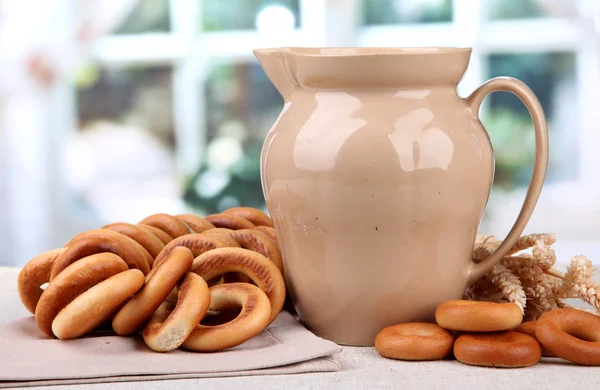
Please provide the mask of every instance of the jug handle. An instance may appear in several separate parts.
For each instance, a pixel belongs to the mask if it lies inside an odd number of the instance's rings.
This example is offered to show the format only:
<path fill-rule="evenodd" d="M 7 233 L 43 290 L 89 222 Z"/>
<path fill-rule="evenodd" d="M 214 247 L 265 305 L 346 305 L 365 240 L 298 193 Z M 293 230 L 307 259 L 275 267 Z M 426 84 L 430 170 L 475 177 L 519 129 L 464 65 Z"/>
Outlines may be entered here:
<path fill-rule="evenodd" d="M 508 77 L 497 77 L 486 82 L 465 99 L 473 114 L 479 119 L 478 112 L 483 99 L 489 94 L 496 91 L 505 91 L 513 93 L 523 102 L 532 118 L 535 132 L 536 152 L 532 175 L 524 202 L 516 221 L 503 242 L 490 256 L 479 263 L 470 262 L 468 273 L 468 281 L 470 285 L 492 269 L 512 247 L 519 238 L 527 224 L 533 212 L 541 192 L 546 173 L 548 160 L 548 133 L 546 121 L 542 106 L 533 92 L 528 86 L 519 80 Z"/>

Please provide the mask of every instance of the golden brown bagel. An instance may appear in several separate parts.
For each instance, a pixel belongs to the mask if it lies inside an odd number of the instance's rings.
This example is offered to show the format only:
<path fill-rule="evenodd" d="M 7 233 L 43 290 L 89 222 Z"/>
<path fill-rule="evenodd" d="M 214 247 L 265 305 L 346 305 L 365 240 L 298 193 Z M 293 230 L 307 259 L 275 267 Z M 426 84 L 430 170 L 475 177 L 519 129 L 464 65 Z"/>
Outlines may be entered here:
<path fill-rule="evenodd" d="M 277 233 L 276 229 L 271 227 L 265 226 L 257 226 L 252 229 L 255 230 L 260 231 L 268 236 L 278 247 L 279 249 L 279 242 Z"/>
<path fill-rule="evenodd" d="M 175 219 L 176 218 L 185 223 L 189 226 L 193 233 L 200 233 L 210 229 L 214 229 L 216 227 L 212 223 L 201 217 L 191 214 L 178 214 L 180 215 L 175 215 Z"/>
<path fill-rule="evenodd" d="M 107 229 L 95 229 L 83 233 L 77 236 L 70 242 L 65 250 L 56 261 L 52 269 L 50 280 L 52 280 L 62 271 L 68 266 L 79 259 L 95 254 L 105 252 L 113 253 L 122 258 L 130 269 L 139 269 L 145 274 L 149 273 L 150 267 L 146 260 L 148 253 L 140 244 L 128 237 L 114 231 Z"/>
<path fill-rule="evenodd" d="M 235 230 L 224 228 L 214 228 L 201 233 L 208 236 L 213 237 L 222 242 L 224 247 L 241 247 L 240 243 L 233 238 L 232 234 Z M 235 273 L 228 273 L 223 275 L 222 280 L 227 283 L 238 282 L 250 283 L 252 281 L 246 276 L 241 274 Z M 209 287 L 217 283 L 209 282 Z"/>
<path fill-rule="evenodd" d="M 436 324 L 418 322 L 414 323 L 406 323 L 389 326 L 380 331 L 375 338 L 375 347 L 380 355 L 387 358 L 403 360 L 440 360 L 449 356 L 452 352 L 454 341 L 454 336 L 449 332 Z"/>
<path fill-rule="evenodd" d="M 43 284 L 49 282 L 52 268 L 57 258 L 64 252 L 65 248 L 58 248 L 39 255 L 30 260 L 23 268 L 19 274 L 17 282 L 18 292 L 21 301 L 27 310 L 34 314 L 36 309 L 37 304 L 44 290 L 40 288 Z"/>
<path fill-rule="evenodd" d="M 176 238 L 164 247 L 155 260 L 156 266 L 158 266 L 173 249 L 177 247 L 184 247 L 190 249 L 194 258 L 207 251 L 226 246 L 221 241 L 214 237 L 207 236 L 203 234 L 193 233 L 195 234 L 189 234 Z"/>
<path fill-rule="evenodd" d="M 283 275 L 283 265 L 280 251 L 277 245 L 265 234 L 259 231 L 248 229 L 241 229 L 232 232 L 231 236 L 244 248 L 260 253 L 271 260 L 277 267 Z"/>
<path fill-rule="evenodd" d="M 114 223 L 104 226 L 104 228 L 112 230 L 127 236 L 140 244 L 151 256 L 151 261 L 149 264 L 151 267 L 155 258 L 165 245 L 158 237 L 142 227 L 136 225 L 125 223 Z"/>
<path fill-rule="evenodd" d="M 533 320 L 535 321 L 530 321 L 524 322 L 515 329 L 515 331 L 526 334 L 537 339 L 535 331 L 537 321 Z M 542 345 L 541 344 L 542 352 L 542 356 L 545 357 L 554 357 L 554 355 Z"/>
<path fill-rule="evenodd" d="M 247 207 L 235 207 L 222 212 L 228 214 L 233 214 L 248 220 L 257 226 L 261 226 L 274 227 L 273 222 L 271 218 L 266 214 L 260 210 L 255 208 Z"/>
<path fill-rule="evenodd" d="M 84 258 L 72 264 L 63 270 L 47 287 L 41 297 L 35 312 L 35 320 L 40 330 L 49 337 L 53 337 L 52 328 L 52 322 L 61 310 L 75 298 L 93 286 L 115 275 L 128 269 L 126 263 L 119 257 L 112 253 L 99 253 Z"/>
<path fill-rule="evenodd" d="M 156 310 L 166 299 L 169 294 L 178 283 L 185 273 L 189 270 L 193 260 L 192 252 L 188 249 L 183 247 L 177 247 L 169 252 L 168 256 L 164 258 L 163 262 L 153 269 L 152 273 L 141 290 L 120 309 L 114 317 L 112 322 L 113 330 L 119 335 L 128 335 L 135 332 L 140 329 Z"/>
<path fill-rule="evenodd" d="M 513 331 L 504 331 L 500 332 L 463 334 L 457 338 L 454 344 L 454 356 L 461 362 L 466 364 L 482 366 L 511 368 L 514 367 L 525 367 L 533 365 L 539 362 L 541 358 L 541 347 L 536 339 L 526 334 Z"/>
<path fill-rule="evenodd" d="M 170 235 L 163 231 L 153 226 L 142 224 L 140 224 L 136 225 L 147 231 L 148 231 L 154 235 L 162 241 L 164 245 L 168 244 L 169 242 L 173 240 L 174 239 Z"/>
<path fill-rule="evenodd" d="M 216 228 L 207 230 L 202 233 L 203 235 L 216 238 L 217 239 L 227 246 L 232 247 L 240 247 L 240 245 L 232 236 L 232 234 L 235 230 L 224 228 Z"/>
<path fill-rule="evenodd" d="M 157 228 L 165 232 L 171 236 L 171 237 L 176 238 L 186 234 L 190 234 L 191 232 L 190 228 L 186 224 L 175 217 L 168 214 L 161 213 L 149 216 L 145 218 L 139 222 L 140 224 L 152 226 Z"/>
<path fill-rule="evenodd" d="M 119 273 L 99 283 L 80 295 L 59 312 L 52 323 L 52 332 L 60 339 L 72 339 L 86 334 L 111 317 L 124 301 L 139 290 L 144 285 L 144 275 L 139 269 L 131 269 Z"/>
<path fill-rule="evenodd" d="M 207 216 L 206 219 L 213 224 L 216 228 L 225 228 L 235 230 L 242 229 L 246 229 L 253 228 L 255 225 L 248 220 L 242 217 L 232 214 L 219 213 Z"/>
<path fill-rule="evenodd" d="M 208 286 L 202 277 L 189 271 L 184 277 L 179 289 L 178 298 L 174 309 L 170 308 L 174 305 L 168 302 L 163 302 L 143 330 L 143 337 L 147 345 L 155 351 L 164 352 L 178 348 L 188 337 L 200 322 L 205 315 L 210 305 L 211 298 Z"/>
<path fill-rule="evenodd" d="M 536 336 L 540 343 L 554 355 L 561 358 L 581 365 L 600 366 L 600 317 L 577 309 L 564 308 L 546 312 L 538 319 L 535 330 Z"/>
<path fill-rule="evenodd" d="M 271 323 L 281 311 L 285 299 L 286 293 L 285 284 L 282 275 L 275 265 L 267 258 L 259 253 L 242 248 L 218 248 L 213 250 L 206 252 L 195 258 L 190 271 L 198 274 L 208 281 L 220 275 L 230 272 L 236 272 L 241 273 L 249 277 L 267 296 L 271 304 L 271 316 L 268 323 Z"/>
<path fill-rule="evenodd" d="M 520 308 L 515 303 L 498 303 L 477 301 L 459 300 L 452 300 L 441 303 L 436 309 L 435 316 L 438 325 L 448 330 L 470 332 L 488 332 L 508 330 L 517 328 L 521 324 L 523 316 Z"/>
<path fill-rule="evenodd" d="M 239 345 L 262 332 L 269 323 L 271 305 L 266 295 L 256 286 L 246 283 L 233 283 L 213 286 L 210 290 L 211 296 L 210 311 L 217 311 L 237 306 L 242 308 L 238 316 L 231 321 L 221 325 L 211 326 L 198 325 L 181 346 L 187 350 L 206 352 L 218 351 Z"/>

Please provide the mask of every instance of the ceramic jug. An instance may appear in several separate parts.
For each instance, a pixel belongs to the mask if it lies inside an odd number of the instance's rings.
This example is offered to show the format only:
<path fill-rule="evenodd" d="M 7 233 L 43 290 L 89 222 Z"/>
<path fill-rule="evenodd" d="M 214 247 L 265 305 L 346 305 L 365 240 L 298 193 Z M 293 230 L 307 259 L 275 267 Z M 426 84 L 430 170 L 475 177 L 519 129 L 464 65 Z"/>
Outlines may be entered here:
<path fill-rule="evenodd" d="M 278 233 L 284 261 L 286 284 L 300 319 L 317 335 L 341 344 L 371 346 L 380 329 L 393 324 L 412 321 L 433 321 L 436 306 L 443 301 L 461 298 L 466 287 L 491 269 L 510 248 L 524 230 L 541 192 L 548 160 L 547 127 L 542 107 L 533 93 L 524 83 L 512 78 L 495 78 L 485 83 L 465 99 L 458 96 L 456 88 L 467 68 L 471 53 L 471 48 L 278 48 L 254 50 L 255 55 L 269 78 L 284 98 L 283 109 L 265 139 L 261 157 L 261 177 L 266 203 Z M 536 139 L 536 154 L 532 177 L 520 214 L 502 245 L 486 261 L 476 264 L 471 261 L 474 240 L 490 194 L 494 173 L 494 153 L 489 137 L 478 117 L 478 111 L 484 97 L 495 91 L 511 91 L 526 105 L 533 120 Z"/>

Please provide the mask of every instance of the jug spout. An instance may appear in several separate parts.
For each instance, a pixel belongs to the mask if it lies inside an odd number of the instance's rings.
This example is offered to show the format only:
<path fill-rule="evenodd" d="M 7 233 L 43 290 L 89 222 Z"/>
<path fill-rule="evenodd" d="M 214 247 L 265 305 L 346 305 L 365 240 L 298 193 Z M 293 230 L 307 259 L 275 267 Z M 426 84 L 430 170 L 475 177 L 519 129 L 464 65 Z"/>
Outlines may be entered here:
<path fill-rule="evenodd" d="M 290 58 L 282 49 L 255 49 L 253 52 L 267 76 L 286 101 L 297 84 L 293 77 L 292 64 L 293 58 Z"/>

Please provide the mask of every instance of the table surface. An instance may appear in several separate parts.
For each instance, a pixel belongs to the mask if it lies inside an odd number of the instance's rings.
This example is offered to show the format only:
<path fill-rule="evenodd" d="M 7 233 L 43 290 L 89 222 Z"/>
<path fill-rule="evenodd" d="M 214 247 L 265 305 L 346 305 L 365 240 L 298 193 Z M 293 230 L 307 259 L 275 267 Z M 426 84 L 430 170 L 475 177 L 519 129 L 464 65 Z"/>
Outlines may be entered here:
<path fill-rule="evenodd" d="M 133 388 L 156 389 L 173 389 L 175 385 L 179 390 L 200 388 L 205 389 L 215 388 L 221 390 L 247 388 L 276 389 L 288 388 L 317 389 L 384 389 L 413 388 L 442 389 L 446 390 L 455 388 L 466 389 L 534 388 L 549 389 L 597 389 L 600 385 L 600 367 L 588 367 L 578 366 L 556 359 L 545 360 L 534 367 L 515 369 L 495 369 L 464 365 L 455 361 L 415 362 L 404 362 L 381 358 L 373 348 L 344 347 L 337 359 L 341 367 L 341 371 L 329 373 L 315 373 L 288 375 L 169 380 L 146 382 L 64 386 L 70 390 L 87 389 L 129 389 Z M 0 307 L 4 308 L 0 313 L 0 322 L 8 321 L 31 315 L 21 305 L 16 288 L 16 281 L 19 268 L 0 267 Z"/>

